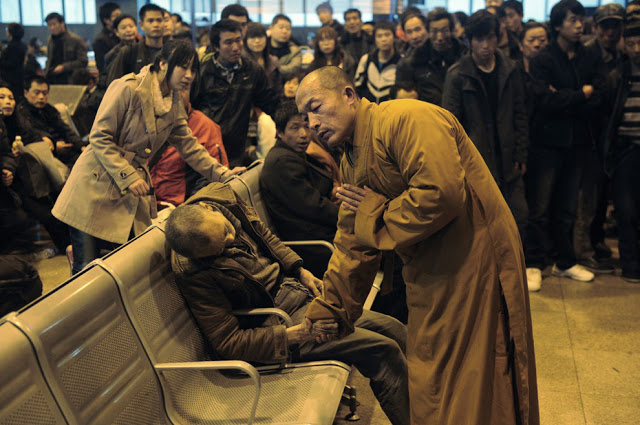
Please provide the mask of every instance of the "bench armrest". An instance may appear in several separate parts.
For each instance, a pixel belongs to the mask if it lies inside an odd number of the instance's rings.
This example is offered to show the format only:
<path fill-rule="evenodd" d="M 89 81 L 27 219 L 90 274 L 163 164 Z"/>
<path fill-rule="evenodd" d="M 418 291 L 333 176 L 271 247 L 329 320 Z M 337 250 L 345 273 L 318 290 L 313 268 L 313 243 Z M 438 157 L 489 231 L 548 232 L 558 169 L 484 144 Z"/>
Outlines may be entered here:
<path fill-rule="evenodd" d="M 287 313 L 280 309 L 276 308 L 254 308 L 256 309 L 238 310 L 234 310 L 231 312 L 233 315 L 240 316 L 266 315 L 274 315 L 279 317 L 284 321 L 286 328 L 293 326 L 293 322 L 291 318 Z"/>
<path fill-rule="evenodd" d="M 320 246 L 326 248 L 330 253 L 334 253 L 334 246 L 330 243 L 324 240 L 309 240 L 305 241 L 281 241 L 287 246 Z"/>
<path fill-rule="evenodd" d="M 178 370 L 238 370 L 247 374 L 253 381 L 255 385 L 255 394 L 248 423 L 248 425 L 252 425 L 256 411 L 260 394 L 261 386 L 260 376 L 256 368 L 247 362 L 231 360 L 229 361 L 210 361 L 192 362 L 170 363 L 162 363 L 154 365 L 155 369 L 161 373 L 165 371 Z"/>

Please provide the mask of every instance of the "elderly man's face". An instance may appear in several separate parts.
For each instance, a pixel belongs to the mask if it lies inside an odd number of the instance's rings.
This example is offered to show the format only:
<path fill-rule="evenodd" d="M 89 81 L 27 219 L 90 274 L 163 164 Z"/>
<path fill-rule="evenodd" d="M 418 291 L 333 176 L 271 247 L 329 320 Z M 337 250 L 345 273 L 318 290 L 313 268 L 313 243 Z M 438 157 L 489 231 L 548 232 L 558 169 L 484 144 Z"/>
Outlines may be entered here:
<path fill-rule="evenodd" d="M 339 90 L 324 89 L 315 76 L 310 76 L 302 81 L 296 96 L 296 102 L 300 112 L 307 115 L 310 128 L 315 131 L 318 137 L 330 147 L 338 146 L 352 137 L 355 123 L 355 118 L 358 102 L 354 90 L 350 87 L 344 87 Z"/>
<path fill-rule="evenodd" d="M 236 231 L 234 227 L 228 219 L 218 211 L 213 210 L 211 206 L 201 201 L 198 205 L 207 210 L 201 224 L 201 231 L 207 234 L 210 240 L 209 246 L 201 248 L 201 257 L 209 256 L 220 255 L 226 247 L 234 241 L 236 236 Z"/>

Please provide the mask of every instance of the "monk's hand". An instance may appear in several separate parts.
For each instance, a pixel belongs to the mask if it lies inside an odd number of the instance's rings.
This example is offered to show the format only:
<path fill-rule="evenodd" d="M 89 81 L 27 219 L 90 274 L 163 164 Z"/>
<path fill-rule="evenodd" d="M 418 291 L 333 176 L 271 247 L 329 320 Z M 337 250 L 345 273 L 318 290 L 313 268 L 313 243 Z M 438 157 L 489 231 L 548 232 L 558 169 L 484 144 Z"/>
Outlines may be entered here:
<path fill-rule="evenodd" d="M 312 294 L 316 297 L 322 297 L 322 287 L 323 281 L 315 277 L 312 273 L 307 270 L 303 268 L 300 268 L 299 279 L 302 284 L 310 290 Z"/>
<path fill-rule="evenodd" d="M 347 184 L 345 184 L 337 190 L 337 197 L 347 209 L 355 212 L 358 208 L 362 201 L 368 193 L 373 191 L 365 185 L 364 188 L 359 188 L 359 187 Z"/>
<path fill-rule="evenodd" d="M 338 323 L 333 319 L 321 319 L 314 322 L 311 329 L 311 335 L 315 340 L 318 344 L 330 341 L 337 337 L 338 333 Z"/>
<path fill-rule="evenodd" d="M 150 190 L 150 188 L 146 181 L 142 179 L 139 179 L 135 181 L 126 189 L 128 190 L 136 196 L 140 197 L 148 194 Z"/>

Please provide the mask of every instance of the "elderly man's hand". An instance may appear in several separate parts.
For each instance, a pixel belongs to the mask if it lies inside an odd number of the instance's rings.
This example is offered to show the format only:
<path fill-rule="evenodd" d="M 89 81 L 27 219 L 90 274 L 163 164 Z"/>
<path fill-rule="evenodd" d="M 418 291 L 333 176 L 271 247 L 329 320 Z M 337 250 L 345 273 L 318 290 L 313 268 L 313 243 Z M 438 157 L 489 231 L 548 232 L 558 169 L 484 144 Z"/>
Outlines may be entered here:
<path fill-rule="evenodd" d="M 322 297 L 322 287 L 323 281 L 315 277 L 312 273 L 307 270 L 303 268 L 300 268 L 299 281 L 306 287 L 310 290 L 315 297 Z"/>
<path fill-rule="evenodd" d="M 12 185 L 14 177 L 12 172 L 10 170 L 4 169 L 2 171 L 2 183 L 6 186 L 8 187 Z"/>
<path fill-rule="evenodd" d="M 368 193 L 373 191 L 365 185 L 364 188 L 359 188 L 359 187 L 347 184 L 345 184 L 341 187 L 337 189 L 337 197 L 347 209 L 355 212 L 364 198 Z"/>
<path fill-rule="evenodd" d="M 311 329 L 311 336 L 314 337 L 317 343 L 323 343 L 331 340 L 337 337 L 338 333 L 338 323 L 333 319 L 321 319 L 314 322 Z"/>

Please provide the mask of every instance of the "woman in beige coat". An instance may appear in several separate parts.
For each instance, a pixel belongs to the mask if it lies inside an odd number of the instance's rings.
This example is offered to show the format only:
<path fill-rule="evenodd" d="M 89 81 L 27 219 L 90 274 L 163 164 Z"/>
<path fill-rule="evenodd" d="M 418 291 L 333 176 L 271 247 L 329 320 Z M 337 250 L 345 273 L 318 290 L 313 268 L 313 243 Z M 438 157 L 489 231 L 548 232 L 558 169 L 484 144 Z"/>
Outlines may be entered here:
<path fill-rule="evenodd" d="M 144 67 L 139 74 L 128 74 L 110 85 L 99 108 L 89 139 L 90 144 L 77 161 L 52 211 L 54 216 L 70 226 L 74 259 L 72 273 L 76 273 L 98 256 L 102 248 L 112 249 L 145 229 L 156 215 L 156 204 L 147 163 L 167 140 L 191 167 L 210 180 L 219 181 L 243 170 L 239 168 L 230 170 L 213 159 L 192 134 L 188 127 L 185 109 L 180 99 L 179 91 L 189 88 L 199 72 L 199 63 L 195 49 L 187 40 L 166 43 L 152 65 Z"/>

